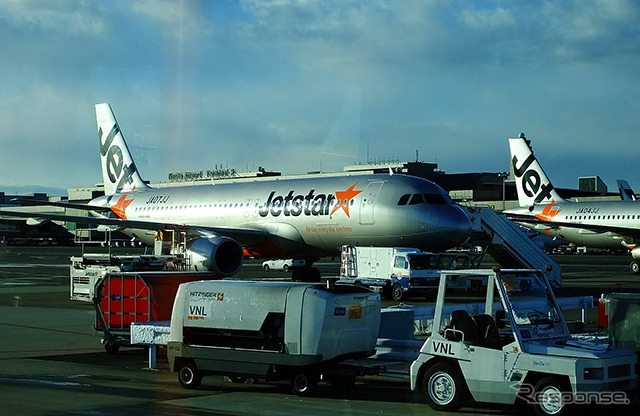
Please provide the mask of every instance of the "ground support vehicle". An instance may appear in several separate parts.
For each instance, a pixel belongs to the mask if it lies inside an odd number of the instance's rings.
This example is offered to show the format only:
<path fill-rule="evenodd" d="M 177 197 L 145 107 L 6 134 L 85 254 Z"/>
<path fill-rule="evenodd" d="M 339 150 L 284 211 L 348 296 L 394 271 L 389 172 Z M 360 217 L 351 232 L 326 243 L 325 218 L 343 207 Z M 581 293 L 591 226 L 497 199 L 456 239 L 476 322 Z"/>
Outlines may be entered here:
<path fill-rule="evenodd" d="M 348 285 L 319 284 L 290 282 L 221 280 L 184 283 L 178 289 L 172 312 L 167 355 L 171 371 L 177 372 L 179 382 L 187 389 L 197 388 L 203 376 L 211 374 L 226 375 L 232 380 L 290 380 L 292 391 L 299 395 L 311 394 L 320 380 L 328 380 L 338 389 L 347 390 L 355 384 L 355 376 L 366 374 L 367 367 L 347 365 L 346 360 L 368 357 L 374 353 L 380 320 L 380 296 L 369 289 Z"/>
<path fill-rule="evenodd" d="M 263 261 L 262 266 L 265 272 L 270 272 L 268 271 L 275 270 L 282 271 L 286 273 L 292 271 L 296 268 L 303 268 L 307 265 L 304 259 L 271 259 Z"/>
<path fill-rule="evenodd" d="M 95 294 L 96 283 L 108 273 L 175 270 L 184 270 L 183 262 L 183 258 L 170 255 L 138 255 L 126 256 L 98 253 L 86 253 L 81 256 L 77 256 L 71 257 L 70 274 L 70 299 L 87 302 L 92 302 Z"/>
<path fill-rule="evenodd" d="M 96 283 L 93 300 L 96 313 L 95 330 L 103 334 L 103 343 L 106 351 L 110 353 L 117 353 L 120 347 L 130 345 L 130 334 L 132 322 L 144 322 L 167 321 L 171 319 L 171 310 L 178 286 L 182 283 L 196 280 L 217 278 L 213 274 L 200 272 L 148 272 L 113 272 L 104 274 Z"/>
<path fill-rule="evenodd" d="M 381 292 L 383 296 L 396 301 L 402 300 L 405 296 L 419 292 L 433 291 L 437 288 L 441 267 L 438 261 L 438 254 L 423 252 L 414 248 L 386 247 L 365 247 L 345 245 L 341 247 L 341 262 L 339 283 L 348 283 L 366 286 Z"/>
<path fill-rule="evenodd" d="M 595 403 L 604 404 L 629 403 L 625 392 L 637 388 L 636 353 L 627 349 L 613 348 L 609 345 L 572 337 L 545 274 L 537 270 L 474 270 L 486 274 L 488 280 L 484 310 L 473 317 L 465 310 L 454 310 L 448 320 L 443 312 L 446 292 L 446 278 L 440 280 L 431 334 L 424 343 L 410 369 L 411 388 L 422 393 L 425 401 L 436 410 L 454 411 L 461 407 L 468 397 L 480 402 L 501 403 L 523 402 L 532 405 L 537 414 L 558 415 L 564 412 L 571 403 Z M 494 300 L 499 300 L 501 306 L 499 310 L 494 309 Z M 465 271 L 450 271 L 451 275 Z"/>

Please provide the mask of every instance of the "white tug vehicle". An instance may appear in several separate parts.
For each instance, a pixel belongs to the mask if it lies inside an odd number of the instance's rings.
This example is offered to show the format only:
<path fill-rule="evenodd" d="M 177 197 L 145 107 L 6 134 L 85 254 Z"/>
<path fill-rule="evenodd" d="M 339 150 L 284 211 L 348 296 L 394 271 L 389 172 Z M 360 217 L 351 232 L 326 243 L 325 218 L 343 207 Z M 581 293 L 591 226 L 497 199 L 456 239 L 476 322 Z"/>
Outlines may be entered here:
<path fill-rule="evenodd" d="M 625 392 L 637 388 L 636 354 L 630 350 L 612 347 L 595 339 L 578 338 L 571 335 L 544 272 L 536 270 L 474 270 L 478 275 L 486 275 L 488 280 L 484 311 L 479 307 L 471 313 L 461 305 L 461 309 L 454 308 L 448 321 L 443 310 L 452 310 L 452 304 L 445 305 L 446 279 L 443 274 L 469 273 L 469 271 L 455 271 L 443 272 L 440 282 L 431 335 L 425 342 L 410 369 L 411 389 L 421 391 L 425 401 L 436 411 L 456 411 L 470 398 L 478 402 L 513 404 L 524 403 L 531 405 L 537 415 L 560 415 L 572 404 L 598 403 L 602 405 L 629 403 Z"/>

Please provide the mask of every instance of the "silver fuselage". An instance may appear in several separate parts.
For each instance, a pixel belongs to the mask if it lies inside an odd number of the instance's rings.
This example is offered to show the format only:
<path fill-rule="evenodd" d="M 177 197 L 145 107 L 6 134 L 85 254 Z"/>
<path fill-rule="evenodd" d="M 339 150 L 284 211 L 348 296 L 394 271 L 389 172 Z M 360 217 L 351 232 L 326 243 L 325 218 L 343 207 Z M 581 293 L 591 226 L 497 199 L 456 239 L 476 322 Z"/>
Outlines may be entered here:
<path fill-rule="evenodd" d="M 287 257 L 337 254 L 339 246 L 346 244 L 382 246 L 408 246 L 434 251 L 447 249 L 463 243 L 470 233 L 470 221 L 461 207 L 455 205 L 444 191 L 432 182 L 413 176 L 379 174 L 375 175 L 350 175 L 329 177 L 259 180 L 252 182 L 223 182 L 207 185 L 148 188 L 102 197 L 92 201 L 91 205 L 110 206 L 119 217 L 128 220 L 184 224 L 194 227 L 219 227 L 230 230 L 230 235 L 245 247 L 247 254 L 262 257 Z M 252 230 L 263 231 L 269 236 L 262 239 L 248 238 L 244 239 L 233 230 Z M 155 237 L 154 231 L 134 230 L 132 234 L 150 244 Z M 427 195 L 421 202 L 416 194 Z"/>
<path fill-rule="evenodd" d="M 580 246 L 584 246 L 608 249 L 618 249 L 635 245 L 635 239 L 630 236 L 625 238 L 623 230 L 634 229 L 640 230 L 640 204 L 634 201 L 621 201 L 567 202 L 558 202 L 551 204 L 540 204 L 533 207 L 522 207 L 508 210 L 509 214 L 529 215 L 533 219 L 545 219 L 548 223 L 517 221 L 519 224 L 538 232 L 562 239 Z M 604 230 L 597 230 L 589 229 L 589 226 L 601 226 Z M 605 226 L 608 231 L 604 231 Z M 563 225 L 554 225 L 558 223 Z"/>

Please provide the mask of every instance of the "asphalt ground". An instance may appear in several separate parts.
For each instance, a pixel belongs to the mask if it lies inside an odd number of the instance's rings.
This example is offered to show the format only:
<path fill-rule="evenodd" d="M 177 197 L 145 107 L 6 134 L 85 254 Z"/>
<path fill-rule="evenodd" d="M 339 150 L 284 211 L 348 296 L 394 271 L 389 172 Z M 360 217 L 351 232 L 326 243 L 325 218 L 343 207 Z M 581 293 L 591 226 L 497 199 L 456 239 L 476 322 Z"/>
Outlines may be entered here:
<path fill-rule="evenodd" d="M 179 384 L 175 374 L 169 371 L 164 352 L 160 350 L 156 369 L 148 369 L 147 352 L 141 348 L 122 348 L 118 354 L 107 354 L 101 344 L 101 335 L 93 330 L 95 312 L 91 304 L 69 300 L 69 257 L 82 254 L 79 247 L 10 247 L 0 247 L 0 415 L 7 415 L 273 415 L 337 415 L 414 415 L 437 414 L 409 390 L 408 380 L 372 377 L 360 380 L 348 396 L 343 396 L 328 386 L 321 385 L 315 396 L 302 398 L 291 394 L 288 383 L 235 384 L 216 376 L 206 377 L 198 390 L 185 390 Z M 629 256 L 587 255 L 564 255 L 553 258 L 563 269 L 563 286 L 555 292 L 559 296 L 595 296 L 616 292 L 640 292 L 640 276 L 631 275 L 628 270 Z M 512 407 L 469 403 L 457 415 L 487 415 L 520 414 L 521 410 Z M 282 272 L 263 272 L 259 262 L 249 260 L 238 277 L 287 279 L 289 275 Z M 630 406 L 590 409 L 602 414 L 637 415 L 639 410 Z M 334 261 L 317 264 L 324 275 L 336 275 L 339 267 Z M 597 308 L 589 310 L 587 326 L 597 326 Z M 412 298 L 405 302 L 418 305 L 429 303 L 429 298 Z M 118 254 L 140 254 L 140 249 L 117 249 Z M 383 306 L 389 306 L 392 302 L 386 300 Z M 490 258 L 485 265 L 492 266 Z"/>

